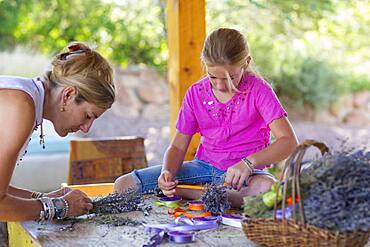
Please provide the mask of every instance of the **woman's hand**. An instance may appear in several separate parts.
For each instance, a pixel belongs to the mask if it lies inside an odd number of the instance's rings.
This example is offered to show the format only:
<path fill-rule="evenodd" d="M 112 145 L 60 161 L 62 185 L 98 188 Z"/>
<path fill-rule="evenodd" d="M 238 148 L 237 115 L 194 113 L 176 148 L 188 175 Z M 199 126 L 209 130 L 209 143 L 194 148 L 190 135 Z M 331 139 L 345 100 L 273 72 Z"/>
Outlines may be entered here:
<path fill-rule="evenodd" d="M 61 197 L 65 195 L 69 192 L 73 190 L 72 189 L 68 187 L 64 187 L 59 189 L 55 191 L 54 191 L 44 194 L 45 197 Z"/>
<path fill-rule="evenodd" d="M 167 170 L 163 170 L 160 175 L 158 179 L 158 186 L 162 191 L 164 195 L 172 197 L 170 196 L 173 196 L 175 194 L 176 190 L 175 188 L 178 182 L 179 181 L 173 181 L 173 175 Z"/>
<path fill-rule="evenodd" d="M 84 193 L 82 191 L 78 190 L 72 190 L 62 197 L 68 202 L 69 208 L 68 215 L 66 216 L 77 216 L 88 213 L 88 211 L 92 209 L 93 207 L 91 199 Z"/>
<path fill-rule="evenodd" d="M 235 189 L 239 191 L 242 187 L 244 183 L 248 178 L 251 174 L 251 171 L 246 164 L 242 161 L 241 161 L 228 168 L 226 172 L 225 183 L 226 183 L 230 185 Z"/>

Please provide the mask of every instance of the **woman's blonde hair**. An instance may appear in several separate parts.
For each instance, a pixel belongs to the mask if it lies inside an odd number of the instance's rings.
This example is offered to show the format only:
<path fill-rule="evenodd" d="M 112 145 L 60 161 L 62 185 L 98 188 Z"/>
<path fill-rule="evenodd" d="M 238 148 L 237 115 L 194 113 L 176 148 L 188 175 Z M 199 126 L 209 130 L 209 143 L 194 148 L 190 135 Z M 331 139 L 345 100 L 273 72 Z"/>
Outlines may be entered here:
<path fill-rule="evenodd" d="M 63 87 L 72 86 L 77 89 L 76 103 L 80 103 L 86 101 L 104 109 L 109 109 L 115 100 L 115 88 L 113 80 L 113 71 L 111 66 L 108 61 L 97 52 L 85 44 L 80 42 L 72 42 L 67 47 L 68 51 L 60 53 L 53 58 L 51 71 L 47 71 L 46 75 L 50 82 L 51 89 L 59 86 Z"/>
<path fill-rule="evenodd" d="M 252 68 L 252 61 L 247 41 L 242 34 L 238 31 L 234 29 L 226 28 L 219 28 L 208 35 L 204 43 L 203 49 L 201 53 L 201 61 L 205 67 L 220 66 L 228 65 L 233 66 L 240 66 L 244 72 L 256 74 L 258 73 Z M 229 73 L 226 73 L 228 83 L 228 87 L 229 91 L 237 91 L 230 77 Z M 249 56 L 251 60 L 247 63 Z"/>

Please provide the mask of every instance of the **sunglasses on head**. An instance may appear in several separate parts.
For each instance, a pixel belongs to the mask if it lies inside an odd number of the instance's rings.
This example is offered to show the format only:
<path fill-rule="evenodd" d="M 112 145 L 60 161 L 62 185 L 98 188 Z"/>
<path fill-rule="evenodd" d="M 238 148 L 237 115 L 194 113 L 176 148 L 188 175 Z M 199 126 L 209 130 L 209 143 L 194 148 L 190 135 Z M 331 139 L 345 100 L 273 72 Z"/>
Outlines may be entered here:
<path fill-rule="evenodd" d="M 67 57 L 70 55 L 77 54 L 81 54 L 87 52 L 87 50 L 83 48 L 78 44 L 73 44 L 75 45 L 70 45 L 68 48 L 69 51 L 67 52 L 62 53 L 58 55 L 58 59 L 63 60 L 67 60 Z"/>

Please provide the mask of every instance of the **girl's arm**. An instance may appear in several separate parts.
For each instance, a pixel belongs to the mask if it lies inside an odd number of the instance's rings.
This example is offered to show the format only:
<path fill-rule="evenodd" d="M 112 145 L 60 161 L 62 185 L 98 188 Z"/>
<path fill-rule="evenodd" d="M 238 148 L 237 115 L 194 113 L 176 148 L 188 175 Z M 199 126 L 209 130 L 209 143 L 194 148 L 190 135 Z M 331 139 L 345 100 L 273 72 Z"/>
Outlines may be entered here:
<path fill-rule="evenodd" d="M 164 159 L 162 171 L 166 170 L 168 171 L 175 176 L 176 175 L 178 170 L 182 164 L 192 137 L 188 135 L 182 134 L 181 133 L 177 131 L 170 145 L 167 149 L 164 156 Z"/>
<path fill-rule="evenodd" d="M 192 136 L 182 134 L 177 131 L 174 138 L 165 153 L 164 157 L 164 161 L 161 174 L 158 179 L 158 185 L 165 195 L 170 196 L 175 193 L 175 187 L 177 182 L 173 180 L 182 164 L 187 150 L 191 140 Z"/>
<path fill-rule="evenodd" d="M 0 120 L 2 118 L 0 130 L 0 221 L 14 221 L 38 219 L 41 211 L 41 204 L 37 200 L 31 199 L 25 199 L 14 196 L 8 193 L 9 189 L 9 184 L 19 152 L 26 141 L 33 128 L 35 108 L 31 98 L 23 92 L 15 90 L 2 90 L 0 93 Z M 27 198 L 26 192 L 18 192 Z M 10 191 L 14 192 L 11 188 Z"/>
<path fill-rule="evenodd" d="M 254 167 L 262 165 L 267 164 L 275 163 L 283 160 L 289 156 L 294 150 L 298 144 L 298 141 L 293 129 L 289 121 L 286 117 L 282 117 L 271 122 L 269 126 L 272 132 L 276 139 L 273 143 L 264 149 L 260 151 L 250 155 L 247 157 L 252 163 Z"/>
<path fill-rule="evenodd" d="M 296 136 L 291 125 L 289 121 L 286 117 L 282 117 L 282 118 L 272 121 L 269 126 L 272 132 L 276 139 L 276 141 L 264 149 L 248 156 L 247 159 L 251 162 L 251 166 L 256 167 L 262 165 L 274 163 L 278 162 L 288 157 L 294 150 L 298 143 Z M 245 161 L 241 161 L 228 168 L 226 173 L 225 182 L 231 185 L 235 189 L 240 190 L 243 185 L 245 180 L 250 176 L 252 171 L 244 162 Z"/>

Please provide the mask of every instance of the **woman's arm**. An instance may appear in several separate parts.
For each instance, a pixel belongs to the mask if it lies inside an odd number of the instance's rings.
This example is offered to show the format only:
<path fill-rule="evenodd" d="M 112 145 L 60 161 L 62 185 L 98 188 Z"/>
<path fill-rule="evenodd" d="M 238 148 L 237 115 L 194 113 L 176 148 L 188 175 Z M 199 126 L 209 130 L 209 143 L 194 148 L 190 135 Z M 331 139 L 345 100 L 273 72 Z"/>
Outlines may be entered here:
<path fill-rule="evenodd" d="M 272 132 L 276 139 L 272 144 L 268 146 L 264 149 L 260 151 L 250 155 L 247 157 L 252 163 L 254 167 L 267 164 L 275 163 L 285 159 L 292 153 L 298 144 L 298 141 L 293 129 L 289 121 L 286 117 L 282 117 L 271 122 L 269 126 Z"/>
<path fill-rule="evenodd" d="M 7 194 L 17 197 L 23 198 L 26 199 L 31 199 L 32 191 L 20 188 L 10 185 L 9 184 Z"/>
<path fill-rule="evenodd" d="M 2 119 L 0 126 L 0 221 L 14 221 L 38 219 L 41 209 L 41 204 L 37 200 L 31 199 L 24 199 L 8 194 L 9 184 L 19 152 L 32 130 L 35 116 L 34 105 L 31 98 L 23 92 L 15 90 L 0 90 L 0 119 Z M 23 196 L 28 196 L 22 192 Z"/>

